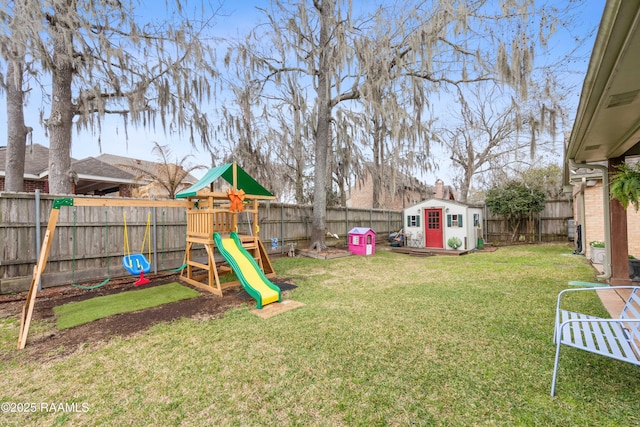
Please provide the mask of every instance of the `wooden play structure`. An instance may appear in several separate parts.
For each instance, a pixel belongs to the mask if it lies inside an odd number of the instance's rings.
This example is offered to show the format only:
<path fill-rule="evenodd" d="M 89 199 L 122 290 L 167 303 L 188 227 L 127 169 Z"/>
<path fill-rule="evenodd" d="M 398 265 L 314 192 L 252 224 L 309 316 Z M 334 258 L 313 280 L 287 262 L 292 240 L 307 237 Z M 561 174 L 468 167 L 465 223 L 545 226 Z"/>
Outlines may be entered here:
<path fill-rule="evenodd" d="M 240 280 L 221 283 L 220 276 L 232 272 L 231 264 L 252 265 L 246 268 L 260 269 L 260 274 L 269 277 L 275 276 L 270 260 L 259 238 L 258 212 L 259 200 L 276 198 L 237 165 L 233 163 L 210 169 L 200 181 L 177 195 L 177 200 L 151 200 L 63 198 L 55 200 L 51 211 L 47 228 L 43 239 L 41 252 L 33 271 L 33 275 L 21 317 L 21 323 L 17 348 L 22 350 L 25 346 L 39 284 L 47 263 L 53 237 L 61 208 L 67 206 L 124 207 L 182 207 L 186 209 L 187 221 L 185 264 L 181 274 L 182 281 L 221 296 L 223 289 L 240 283 L 246 288 L 250 286 L 241 271 L 237 273 Z M 243 254 L 247 253 L 248 260 L 227 263 L 217 250 L 214 234 L 219 238 L 233 234 L 234 238 Z M 250 229 L 245 233 L 238 233 L 238 217 L 242 214 L 247 215 L 250 220 Z M 214 191 L 214 183 L 221 177 L 231 186 L 225 191 Z M 134 269 L 137 275 L 142 270 L 147 272 L 141 262 L 136 270 L 131 263 L 127 263 L 123 260 L 124 267 L 130 272 Z M 276 295 L 270 298 L 267 303 L 281 300 L 279 289 Z M 143 254 L 125 254 L 125 257 L 138 256 L 144 258 Z M 206 255 L 203 260 L 199 255 L 203 248 Z M 257 299 L 259 309 L 263 303 Z M 255 298 L 252 288 L 250 294 Z"/>
<path fill-rule="evenodd" d="M 267 278 L 275 276 L 270 260 L 259 237 L 258 210 L 260 200 L 276 198 L 234 163 L 213 168 L 199 181 L 191 187 L 177 194 L 176 198 L 190 201 L 187 211 L 187 227 L 185 261 L 186 265 L 181 274 L 182 281 L 221 296 L 224 288 L 240 284 L 238 280 L 221 283 L 220 276 L 232 272 L 231 267 L 224 265 L 223 260 L 216 256 L 217 250 L 213 233 L 227 235 L 234 231 L 238 232 L 238 216 L 242 214 L 250 216 L 250 229 L 238 234 L 242 247 L 249 252 Z M 226 191 L 214 191 L 214 182 L 221 178 L 232 186 Z M 206 252 L 206 259 L 200 259 L 196 254 L 198 248 L 204 248 Z"/>

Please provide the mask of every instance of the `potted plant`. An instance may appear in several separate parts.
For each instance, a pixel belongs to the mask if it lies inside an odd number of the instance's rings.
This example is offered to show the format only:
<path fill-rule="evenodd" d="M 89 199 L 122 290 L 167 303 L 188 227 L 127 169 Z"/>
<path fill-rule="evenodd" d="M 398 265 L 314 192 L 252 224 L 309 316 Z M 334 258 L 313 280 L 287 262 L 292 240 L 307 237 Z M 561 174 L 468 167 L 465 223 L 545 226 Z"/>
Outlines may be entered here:
<path fill-rule="evenodd" d="M 448 246 L 455 250 L 462 246 L 462 242 L 460 238 L 456 237 L 450 237 L 447 242 Z"/>
<path fill-rule="evenodd" d="M 612 199 L 615 199 L 619 201 L 626 210 L 630 204 L 634 206 L 635 210 L 638 211 L 640 207 L 640 163 L 636 163 L 635 165 L 629 165 L 624 163 L 616 166 L 617 172 L 613 173 L 611 177 L 610 194 Z"/>
<path fill-rule="evenodd" d="M 590 244 L 590 258 L 593 263 L 599 264 L 603 264 L 605 259 L 605 243 L 602 241 L 591 241 Z"/>

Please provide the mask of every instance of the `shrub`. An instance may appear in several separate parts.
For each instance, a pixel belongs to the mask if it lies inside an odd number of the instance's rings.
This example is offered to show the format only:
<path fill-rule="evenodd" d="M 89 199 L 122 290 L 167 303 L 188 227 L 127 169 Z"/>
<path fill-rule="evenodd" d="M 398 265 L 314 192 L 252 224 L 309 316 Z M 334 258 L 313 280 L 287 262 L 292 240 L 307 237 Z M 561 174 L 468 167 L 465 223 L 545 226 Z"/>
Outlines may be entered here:
<path fill-rule="evenodd" d="M 448 246 L 454 249 L 454 250 L 457 249 L 462 246 L 462 242 L 460 238 L 456 237 L 450 237 L 447 242 Z"/>

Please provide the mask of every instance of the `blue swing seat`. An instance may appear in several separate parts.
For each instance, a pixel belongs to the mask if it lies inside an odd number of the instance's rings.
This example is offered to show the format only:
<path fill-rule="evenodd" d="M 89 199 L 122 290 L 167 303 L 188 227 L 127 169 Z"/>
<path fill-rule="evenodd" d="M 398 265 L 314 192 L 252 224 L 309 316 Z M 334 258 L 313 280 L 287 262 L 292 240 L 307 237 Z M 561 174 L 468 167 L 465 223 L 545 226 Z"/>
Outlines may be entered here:
<path fill-rule="evenodd" d="M 134 253 L 134 254 L 123 256 L 122 263 L 125 269 L 133 275 L 139 275 L 142 273 L 149 273 L 151 269 L 151 266 L 149 262 L 143 254 Z"/>

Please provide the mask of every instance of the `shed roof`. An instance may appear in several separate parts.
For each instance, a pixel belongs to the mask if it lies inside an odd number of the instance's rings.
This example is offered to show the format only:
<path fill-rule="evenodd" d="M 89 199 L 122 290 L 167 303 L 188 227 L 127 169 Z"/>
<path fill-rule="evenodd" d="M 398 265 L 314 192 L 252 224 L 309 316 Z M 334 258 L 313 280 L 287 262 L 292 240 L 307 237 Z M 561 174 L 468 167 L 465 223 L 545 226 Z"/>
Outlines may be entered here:
<path fill-rule="evenodd" d="M 483 206 L 480 204 L 472 204 L 458 201 L 454 200 L 442 199 L 434 198 L 430 198 L 408 207 L 404 210 L 411 209 L 417 207 L 421 207 L 424 205 L 435 205 L 440 206 L 444 205 L 451 206 L 458 206 L 462 208 L 477 209 L 482 209 Z"/>
<path fill-rule="evenodd" d="M 175 198 L 184 198 L 196 196 L 198 191 L 208 187 L 215 181 L 221 177 L 230 184 L 235 185 L 237 189 L 242 190 L 248 195 L 261 196 L 268 198 L 274 198 L 273 194 L 268 191 L 239 166 L 233 163 L 229 163 L 211 169 L 197 182 L 190 187 L 177 194 Z M 237 182 L 234 184 L 234 167 L 236 170 L 235 174 Z"/>

